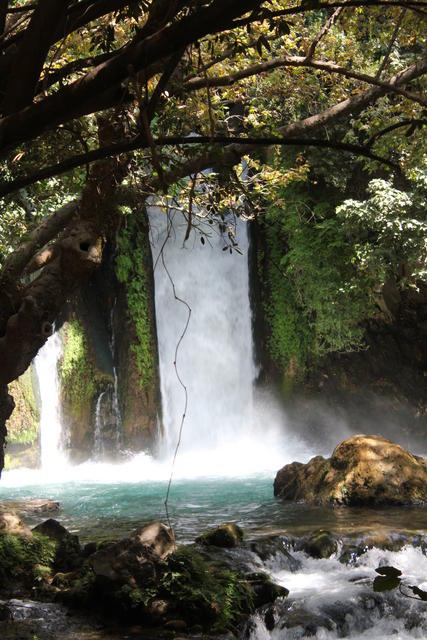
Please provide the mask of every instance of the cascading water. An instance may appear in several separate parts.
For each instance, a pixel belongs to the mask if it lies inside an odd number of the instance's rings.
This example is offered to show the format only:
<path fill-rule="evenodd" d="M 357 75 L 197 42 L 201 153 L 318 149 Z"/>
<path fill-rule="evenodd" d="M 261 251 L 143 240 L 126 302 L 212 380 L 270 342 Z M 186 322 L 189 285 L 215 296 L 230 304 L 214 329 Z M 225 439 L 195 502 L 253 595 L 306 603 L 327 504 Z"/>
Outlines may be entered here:
<path fill-rule="evenodd" d="M 199 234 L 193 230 L 184 244 L 187 223 L 179 210 L 169 218 L 158 208 L 152 206 L 149 210 L 155 267 L 155 295 L 164 431 L 163 454 L 169 457 L 175 448 L 184 407 L 184 394 L 175 369 L 175 351 L 187 321 L 188 305 L 191 309 L 190 321 L 179 347 L 176 363 L 179 375 L 188 392 L 188 402 L 177 466 L 179 473 L 198 475 L 235 475 L 277 468 L 284 461 L 283 438 L 278 425 L 278 415 L 269 410 L 259 419 L 259 407 L 254 401 L 254 381 L 256 373 L 253 357 L 248 265 L 248 236 L 246 223 L 230 215 L 226 224 L 236 226 L 232 230 L 238 241 L 241 253 L 229 250 L 224 236 L 200 216 L 196 225 L 209 239 L 202 244 Z M 172 281 L 175 286 L 177 300 L 173 292 Z M 289 439 L 288 449 L 293 447 Z"/>
<path fill-rule="evenodd" d="M 101 410 L 102 408 L 102 401 L 107 391 L 102 391 L 97 400 L 95 411 L 95 420 L 94 441 L 93 454 L 96 460 L 101 458 L 104 451 L 103 437 L 102 430 L 103 423 Z"/>
<path fill-rule="evenodd" d="M 116 424 L 116 451 L 119 452 L 122 442 L 122 419 L 119 406 L 118 397 L 118 378 L 115 363 L 115 340 L 114 317 L 114 312 L 116 304 L 116 299 L 111 310 L 110 321 L 110 344 L 109 344 L 113 365 L 113 378 L 114 382 L 112 400 L 112 406 Z"/>
<path fill-rule="evenodd" d="M 51 336 L 40 350 L 34 361 L 39 386 L 41 403 L 40 418 L 40 432 L 41 464 L 43 475 L 54 477 L 59 470 L 64 466 L 65 458 L 62 446 L 62 428 L 60 415 L 57 363 L 63 349 L 60 336 L 58 331 Z"/>

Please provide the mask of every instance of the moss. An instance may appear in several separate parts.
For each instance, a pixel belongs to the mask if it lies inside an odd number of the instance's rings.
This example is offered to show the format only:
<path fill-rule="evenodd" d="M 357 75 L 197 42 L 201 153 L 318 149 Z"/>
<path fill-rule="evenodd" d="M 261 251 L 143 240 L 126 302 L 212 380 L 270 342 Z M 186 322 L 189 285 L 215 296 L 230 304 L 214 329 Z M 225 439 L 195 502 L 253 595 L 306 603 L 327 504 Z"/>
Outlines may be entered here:
<path fill-rule="evenodd" d="M 139 377 L 140 386 L 146 389 L 150 387 L 154 377 L 155 365 L 154 355 L 155 351 L 155 339 L 152 329 L 152 315 L 150 307 L 150 276 L 148 271 L 152 267 L 145 219 L 142 218 L 143 214 L 136 212 L 126 219 L 126 225 L 122 229 L 118 238 L 118 254 L 116 258 L 116 275 L 119 282 L 125 285 L 128 310 L 136 331 L 136 341 L 131 345 L 131 349 L 134 354 Z"/>
<path fill-rule="evenodd" d="M 7 424 L 8 432 L 8 444 L 15 444 L 32 445 L 36 443 L 38 439 L 39 429 L 39 415 L 33 387 L 33 379 L 31 367 L 21 376 L 9 385 L 9 391 L 13 397 L 15 402 L 15 409 Z"/>
<path fill-rule="evenodd" d="M 184 620 L 188 626 L 201 625 L 207 630 L 218 632 L 234 629 L 254 610 L 255 593 L 250 583 L 242 574 L 208 562 L 190 547 L 180 547 L 159 566 L 156 578 L 148 578 L 141 584 L 132 586 L 128 584 L 122 585 L 112 592 L 109 586 L 100 581 L 93 583 L 94 590 L 90 599 L 104 610 L 106 614 L 113 612 L 122 619 L 139 621 L 144 620 L 149 623 L 162 624 L 172 614 L 174 618 Z M 166 603 L 164 617 L 160 619 L 152 610 L 151 604 L 160 600 Z"/>
<path fill-rule="evenodd" d="M 276 229 L 272 227 L 265 232 L 266 252 L 260 257 L 259 270 L 263 267 L 263 271 L 260 275 L 263 282 L 264 298 L 264 314 L 268 329 L 268 334 L 266 344 L 269 355 L 279 371 L 283 372 L 283 378 L 284 390 L 287 391 L 292 385 L 292 381 L 299 378 L 303 374 L 306 364 L 310 347 L 310 337 L 309 328 L 304 316 L 297 303 L 297 293 L 291 278 L 286 277 L 281 267 L 281 262 L 285 249 L 285 244 L 278 234 Z"/>
<path fill-rule="evenodd" d="M 82 418 L 87 408 L 91 406 L 92 400 L 105 385 L 104 377 L 96 371 L 89 353 L 87 340 L 83 328 L 76 319 L 64 325 L 64 344 L 63 355 L 60 367 L 60 377 L 63 396 L 76 418 Z"/>
<path fill-rule="evenodd" d="M 253 593 L 248 583 L 242 574 L 209 563 L 199 554 L 189 547 L 181 547 L 168 558 L 165 571 L 160 582 L 159 595 L 178 604 L 180 616 L 189 624 L 194 624 L 202 622 L 205 626 L 217 631 L 224 631 L 237 626 L 247 614 L 254 610 Z"/>
<path fill-rule="evenodd" d="M 27 588 L 31 588 L 34 582 L 40 580 L 40 577 L 46 575 L 48 568 L 52 566 L 55 555 L 55 543 L 45 536 L 40 535 L 36 535 L 29 537 L 5 534 L 0 534 L 0 589 L 4 589 L 12 584 L 18 583 Z"/>

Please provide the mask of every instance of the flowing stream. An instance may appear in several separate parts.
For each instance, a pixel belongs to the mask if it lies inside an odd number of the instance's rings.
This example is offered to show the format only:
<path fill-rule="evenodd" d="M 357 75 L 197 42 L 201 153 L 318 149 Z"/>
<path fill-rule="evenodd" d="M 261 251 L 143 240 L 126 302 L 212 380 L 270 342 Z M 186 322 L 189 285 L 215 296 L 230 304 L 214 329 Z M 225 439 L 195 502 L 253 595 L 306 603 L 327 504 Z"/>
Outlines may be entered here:
<path fill-rule="evenodd" d="M 61 430 L 56 369 L 61 347 L 59 335 L 52 336 L 35 360 L 41 395 L 42 471 L 18 470 L 3 473 L 0 484 L 0 500 L 50 497 L 61 502 L 61 510 L 56 517 L 71 531 L 77 533 L 83 541 L 114 538 L 154 519 L 165 519 L 163 503 L 183 415 L 182 438 L 176 461 L 169 508 L 178 541 L 190 543 L 202 530 L 226 521 L 235 521 L 245 530 L 248 542 L 245 560 L 253 571 L 265 570 L 291 591 L 289 598 L 267 615 L 265 611 L 251 618 L 241 640 L 274 640 L 312 637 L 321 640 L 345 637 L 356 639 L 422 638 L 427 636 L 426 606 L 398 594 L 374 594 L 371 585 L 378 564 L 398 566 L 412 584 L 422 585 L 427 576 L 427 562 L 422 540 L 395 553 L 375 548 L 346 565 L 339 561 L 339 552 L 327 560 L 314 560 L 301 551 L 292 551 L 292 563 L 284 551 L 261 560 L 249 550 L 252 541 L 280 535 L 284 546 L 288 536 L 303 536 L 321 526 L 360 542 L 363 536 L 405 531 L 405 535 L 426 533 L 426 509 L 333 509 L 284 504 L 273 498 L 272 485 L 275 472 L 291 460 L 307 461 L 313 454 L 330 454 L 331 448 L 326 438 L 322 449 L 294 433 L 283 412 L 268 393 L 257 390 L 254 383 L 257 374 L 253 354 L 248 274 L 248 236 L 245 222 L 228 220 L 242 253 L 223 251 L 227 240 L 201 217 L 196 224 L 205 235 L 204 244 L 195 230 L 184 243 L 187 224 L 179 211 L 169 219 L 161 210 L 151 206 L 150 215 L 155 276 L 155 289 L 163 416 L 163 434 L 157 460 L 142 452 L 117 464 L 102 461 L 102 427 L 99 414 L 103 396 L 98 399 L 94 459 L 77 467 L 68 466 L 61 450 Z M 26 515 L 29 524 L 40 522 L 40 515 Z M 120 420 L 117 416 L 117 438 L 120 443 Z M 335 442 L 349 435 L 342 430 Z"/>

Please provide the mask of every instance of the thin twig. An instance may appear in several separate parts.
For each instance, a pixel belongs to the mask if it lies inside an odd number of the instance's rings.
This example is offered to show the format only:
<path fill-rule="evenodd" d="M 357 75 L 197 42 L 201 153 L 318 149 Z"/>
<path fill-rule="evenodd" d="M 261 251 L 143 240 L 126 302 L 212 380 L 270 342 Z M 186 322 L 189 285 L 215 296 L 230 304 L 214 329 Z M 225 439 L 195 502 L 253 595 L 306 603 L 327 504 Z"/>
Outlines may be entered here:
<path fill-rule="evenodd" d="M 405 7 L 401 12 L 398 19 L 384 57 L 375 77 L 376 81 L 380 79 L 381 75 L 387 64 L 394 44 L 395 42 L 406 11 Z"/>

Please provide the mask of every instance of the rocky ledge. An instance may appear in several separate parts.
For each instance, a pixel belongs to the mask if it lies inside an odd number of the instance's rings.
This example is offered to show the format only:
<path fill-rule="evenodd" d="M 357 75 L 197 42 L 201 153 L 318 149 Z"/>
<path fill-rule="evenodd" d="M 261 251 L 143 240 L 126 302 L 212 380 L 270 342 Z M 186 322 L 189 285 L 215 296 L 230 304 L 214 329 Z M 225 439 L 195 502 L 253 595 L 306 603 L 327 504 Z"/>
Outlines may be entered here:
<path fill-rule="evenodd" d="M 334 450 L 330 459 L 326 459 L 321 456 L 314 457 L 306 464 L 294 462 L 285 466 L 277 473 L 274 483 L 274 494 L 284 499 L 305 502 L 313 504 L 330 504 L 354 506 L 403 505 L 427 503 L 427 462 L 424 458 L 413 455 L 398 445 L 382 437 L 374 435 L 356 435 L 342 442 Z"/>

